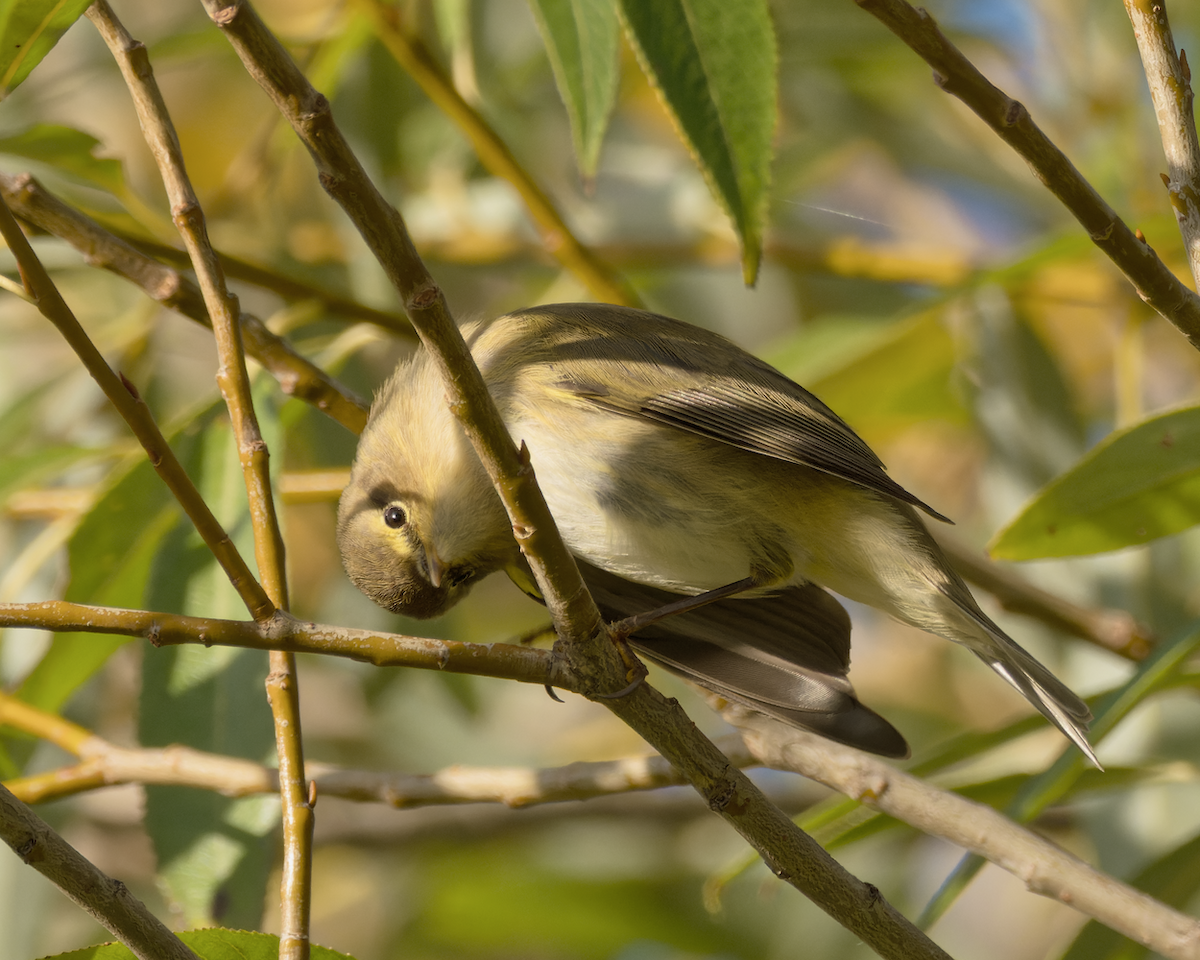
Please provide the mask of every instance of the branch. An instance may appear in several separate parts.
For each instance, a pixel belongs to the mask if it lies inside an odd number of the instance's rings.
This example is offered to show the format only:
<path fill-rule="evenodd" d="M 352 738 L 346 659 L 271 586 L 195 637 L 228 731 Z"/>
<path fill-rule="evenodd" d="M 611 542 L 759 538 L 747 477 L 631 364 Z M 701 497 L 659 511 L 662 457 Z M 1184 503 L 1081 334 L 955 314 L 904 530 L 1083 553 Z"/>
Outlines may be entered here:
<path fill-rule="evenodd" d="M 42 874 L 106 928 L 141 960 L 198 960 L 197 956 L 165 927 L 128 889 L 123 883 L 104 874 L 0 784 L 0 836 L 24 862 Z"/>
<path fill-rule="evenodd" d="M 1169 171 L 1163 178 L 1182 236 L 1194 280 L 1200 284 L 1200 145 L 1198 141 L 1194 113 L 1194 95 L 1186 55 L 1176 51 L 1164 0 L 1125 0 L 1125 7 L 1131 21 L 1155 110 Z"/>
<path fill-rule="evenodd" d="M 33 251 L 5 202 L 0 196 L 0 232 L 17 261 L 22 279 L 41 313 L 57 327 L 146 451 L 152 465 L 171 491 L 253 615 L 269 618 L 273 605 L 178 461 L 133 385 L 112 370 L 79 324 Z"/>
<path fill-rule="evenodd" d="M 991 861 L 1021 879 L 1030 890 L 1066 904 L 1172 960 L 1196 960 L 1200 955 L 1200 922 L 1100 872 L 1050 842 L 1015 823 L 992 808 L 939 789 L 862 752 L 783 725 L 738 707 L 726 712 L 742 730 L 751 753 L 769 767 L 800 773 L 931 835 L 940 836 Z"/>
<path fill-rule="evenodd" d="M 217 382 L 230 414 L 246 488 L 258 570 L 266 591 L 276 609 L 287 610 L 288 602 L 283 539 L 271 490 L 267 449 L 255 412 L 241 334 L 237 299 L 228 291 L 217 255 L 208 239 L 205 217 L 187 174 L 178 138 L 153 74 L 146 48 L 128 34 L 105 0 L 95 0 L 86 12 L 116 59 L 131 94 L 147 145 L 156 161 L 171 205 L 172 217 L 188 251 L 211 320 L 219 357 Z M 279 957 L 291 960 L 306 960 L 309 956 L 313 819 L 312 799 L 305 779 L 298 682 L 294 654 L 271 650 L 266 687 L 274 721 L 281 796 L 284 857 L 282 879 Z"/>
<path fill-rule="evenodd" d="M 49 193 L 29 174 L 14 176 L 0 173 L 0 193 L 18 217 L 63 240 L 82 253 L 90 265 L 102 267 L 138 285 L 150 298 L 208 327 L 212 325 L 200 291 L 193 281 L 144 254 Z M 257 317 L 241 312 L 238 318 L 248 351 L 274 375 L 284 393 L 314 405 L 353 432 L 360 434 L 367 420 L 367 405 L 309 360 L 300 355 L 284 339 L 273 334 Z"/>
<path fill-rule="evenodd" d="M 492 174 L 509 182 L 524 202 L 529 214 L 540 234 L 543 247 L 570 272 L 600 301 L 637 307 L 642 305 L 637 293 L 591 250 L 577 239 L 549 198 L 522 166 L 502 139 L 480 114 L 460 94 L 432 52 L 402 24 L 399 9 L 378 0 L 360 0 L 358 5 L 370 19 L 379 39 L 403 68 L 442 112 L 453 121 L 471 143 L 480 161 Z"/>
<path fill-rule="evenodd" d="M 431 639 L 353 629 L 301 621 L 280 610 L 265 621 L 233 621 L 140 610 L 94 606 L 59 600 L 33 603 L 0 603 L 0 627 L 34 628 L 60 632 L 85 632 L 121 635 L 145 639 L 157 646 L 192 643 L 339 656 L 381 666 L 402 666 L 487 676 L 547 685 L 578 693 L 580 685 L 564 658 L 546 650 L 507 644 L 479 644 Z"/>
<path fill-rule="evenodd" d="M 933 68 L 935 82 L 947 92 L 959 98 L 1024 159 L 1041 182 L 1066 206 L 1088 233 L 1094 244 L 1102 250 L 1132 283 L 1141 298 L 1175 326 L 1200 349 L 1200 297 L 1183 285 L 1140 236 L 1136 236 L 1030 117 L 1026 108 L 993 85 L 942 33 L 931 16 L 902 0 L 856 0 L 859 6 L 880 20 Z"/>

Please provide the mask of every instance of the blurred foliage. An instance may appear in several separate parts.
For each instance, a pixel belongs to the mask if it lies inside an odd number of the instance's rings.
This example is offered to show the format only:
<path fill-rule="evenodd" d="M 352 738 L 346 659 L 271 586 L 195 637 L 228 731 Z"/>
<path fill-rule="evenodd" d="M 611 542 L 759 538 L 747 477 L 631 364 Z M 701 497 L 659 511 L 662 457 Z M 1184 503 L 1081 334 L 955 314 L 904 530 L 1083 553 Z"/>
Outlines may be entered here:
<path fill-rule="evenodd" d="M 664 1 L 656 35 L 641 4 L 569 3 L 516 0 L 406 0 L 400 13 L 582 238 L 625 274 L 652 308 L 726 333 L 811 387 L 876 447 L 898 481 L 957 521 L 959 536 L 1024 560 L 1038 585 L 1084 603 L 1125 607 L 1162 637 L 1183 638 L 1200 611 L 1194 439 L 1200 360 L 1173 328 L 1151 313 L 1014 155 L 956 101 L 939 91 L 918 57 L 852 3 Z M 358 957 L 458 960 L 864 957 L 861 944 L 772 876 L 685 790 L 536 809 L 379 810 L 323 798 L 318 808 L 313 939 Z M 1152 684 L 1116 657 L 988 608 L 1024 644 L 1080 692 L 1127 691 L 1101 754 L 1109 773 L 1060 769 L 1062 742 L 969 654 L 856 607 L 852 678 L 862 699 L 902 728 L 916 750 L 912 771 L 1001 808 L 1037 794 L 1027 814 L 1060 844 L 1185 909 L 1197 909 L 1200 735 L 1197 676 L 1182 653 Z M 241 617 L 158 481 L 63 344 L 27 302 L 0 298 L 0 601 L 52 598 Z M 325 0 L 266 0 L 256 6 L 320 89 L 374 179 L 399 208 L 459 317 L 587 295 L 539 249 L 514 189 L 491 175 L 374 37 L 362 6 Z M 400 309 L 381 272 L 316 181 L 308 158 L 196 4 L 127 0 L 117 11 L 150 52 L 218 247 L 268 270 L 384 310 Z M 1097 0 L 940 0 L 930 11 L 992 80 L 1023 103 L 1086 176 L 1182 277 L 1188 271 L 1158 173 L 1165 165 L 1130 29 L 1118 5 Z M 347 765 L 427 773 L 455 763 L 548 765 L 636 753 L 639 742 L 600 707 L 489 679 L 386 671 L 310 658 L 302 662 L 303 727 L 310 758 Z M 119 638 L 7 630 L 0 638 L 0 683 L 121 743 L 182 743 L 261 760 L 271 744 L 258 657 L 217 650 L 144 650 Z M 43 811 L 93 858 L 176 922 L 276 923 L 272 805 L 165 789 L 101 791 Z M 169 211 L 115 65 L 85 20 L 42 61 L 0 105 L 0 169 L 35 172 L 57 195 L 123 232 L 170 243 Z M 138 387 L 201 488 L 246 549 L 241 482 L 215 387 L 212 336 L 46 236 L 35 245 L 102 352 Z M 284 505 L 293 611 L 311 620 L 487 642 L 509 640 L 545 622 L 542 610 L 496 578 L 439 622 L 414 624 L 371 606 L 343 577 L 333 542 L 333 502 Z M 951 902 L 931 933 L 952 954 L 977 958 L 1132 957 L 1145 953 L 1095 926 L 1070 910 L 1027 893 L 1016 879 L 988 866 Z M 785 774 L 755 775 L 848 865 L 911 916 L 921 912 L 961 853 Z M 413 343 L 244 282 L 241 303 L 366 396 Z M 21 960 L 103 939 L 95 926 L 12 858 L 0 858 L 0 960 Z M 259 377 L 256 388 L 276 472 L 347 466 L 356 438 Z M 6 776 L 55 767 L 60 754 L 0 730 L 0 767 Z M 725 728 L 682 682 L 655 674 L 707 732 Z M 756 287 L 743 287 L 738 247 L 752 260 L 763 207 L 768 228 Z M 1171 7 L 1177 43 L 1195 49 L 1200 9 Z M 727 97 L 751 97 L 754 110 L 730 113 Z M 667 30 L 706 17 L 694 32 Z"/>

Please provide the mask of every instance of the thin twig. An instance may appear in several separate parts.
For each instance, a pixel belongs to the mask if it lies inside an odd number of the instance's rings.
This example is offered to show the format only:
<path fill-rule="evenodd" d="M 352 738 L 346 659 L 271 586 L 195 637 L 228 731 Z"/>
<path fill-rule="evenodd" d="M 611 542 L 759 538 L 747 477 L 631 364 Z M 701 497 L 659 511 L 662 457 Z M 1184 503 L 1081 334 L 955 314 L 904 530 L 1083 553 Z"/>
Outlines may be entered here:
<path fill-rule="evenodd" d="M 1200 297 L 1181 282 L 1146 243 L 1129 228 L 1031 118 L 1026 108 L 993 85 L 941 32 L 933 18 L 925 10 L 915 8 L 903 0 L 856 0 L 859 6 L 880 20 L 934 69 L 935 83 L 961 100 L 1028 163 L 1033 172 L 1083 226 L 1094 244 L 1102 250 L 1127 277 L 1141 298 L 1175 326 L 1200 349 Z"/>
<path fill-rule="evenodd" d="M 1200 285 L 1200 144 L 1198 140 L 1194 112 L 1194 94 L 1186 55 L 1181 51 L 1177 54 L 1166 9 L 1166 0 L 1125 0 L 1125 7 L 1130 18 L 1154 106 L 1168 169 L 1163 178 L 1182 236 L 1194 280 Z"/>
<path fill-rule="evenodd" d="M 192 280 L 149 257 L 49 193 L 29 173 L 15 176 L 0 173 L 0 192 L 18 217 L 61 239 L 80 251 L 91 265 L 102 267 L 138 285 L 154 300 L 198 322 L 212 327 L 200 290 Z M 259 319 L 242 311 L 239 320 L 248 352 L 266 367 L 278 381 L 284 393 L 310 403 L 356 433 L 361 433 L 367 418 L 367 404 L 297 352 L 285 340 L 272 333 Z"/>
<path fill-rule="evenodd" d="M 641 306 L 637 293 L 590 249 L 577 239 L 550 199 L 523 167 L 503 140 L 472 105 L 466 101 L 428 47 L 403 25 L 399 8 L 376 0 L 360 0 L 358 5 L 371 20 L 379 39 L 403 68 L 442 112 L 455 124 L 471 143 L 483 166 L 512 185 L 524 202 L 531 218 L 539 231 L 544 248 L 582 283 L 598 300 L 630 306 Z"/>
<path fill-rule="evenodd" d="M 400 808 L 477 803 L 500 803 L 513 808 L 584 799 L 685 784 L 680 774 L 658 755 L 599 762 L 578 762 L 555 768 L 451 766 L 432 774 L 419 775 L 339 768 L 328 764 L 310 764 L 308 768 L 321 796 L 334 796 L 359 802 L 377 802 Z M 213 791 L 232 797 L 278 792 L 278 770 L 246 759 L 213 754 L 178 745 L 155 749 L 120 747 L 67 720 L 0 693 L 0 723 L 39 737 L 80 758 L 79 764 L 9 781 L 5 784 L 20 801 L 39 804 L 105 786 L 131 783 L 182 786 Z M 738 767 L 756 764 L 737 735 L 722 738 L 722 750 Z"/>
<path fill-rule="evenodd" d="M 85 858 L 1 784 L 0 786 L 0 836 L 24 862 L 45 876 L 131 950 L 139 960 L 198 960 L 197 956 L 185 945 L 135 897 L 121 881 L 110 878 Z"/>
<path fill-rule="evenodd" d="M 0 603 L 0 627 L 34 628 L 60 632 L 89 632 L 142 638 L 159 647 L 189 643 L 225 645 L 260 650 L 278 650 L 338 656 L 382 666 L 403 666 L 509 679 L 578 692 L 581 687 L 563 658 L 547 650 L 508 644 L 474 644 L 360 630 L 301 621 L 280 610 L 265 621 L 240 621 L 193 617 L 152 611 L 95 606 L 61 601 L 44 601 L 32 603 Z"/>
<path fill-rule="evenodd" d="M 0 232 L 17 261 L 24 282 L 42 314 L 57 327 L 146 451 L 151 463 L 167 485 L 230 580 L 234 588 L 255 618 L 270 618 L 274 606 L 197 490 L 169 446 L 133 385 L 111 369 L 71 312 L 23 234 L 6 203 L 0 198 Z"/>
<path fill-rule="evenodd" d="M 171 205 L 172 217 L 188 251 L 214 331 L 219 360 L 217 382 L 230 414 L 248 496 L 257 565 L 264 588 L 278 610 L 287 610 L 288 602 L 283 540 L 271 490 L 267 449 L 255 412 L 240 328 L 237 298 L 228 291 L 218 258 L 208 239 L 204 214 L 188 177 L 177 135 L 158 87 L 144 46 L 128 34 L 105 0 L 95 0 L 86 12 L 116 59 L 131 94 L 145 139 L 156 161 Z M 272 650 L 266 688 L 274 720 L 282 806 L 283 858 L 279 955 L 282 960 L 308 960 L 310 939 L 313 809 L 304 772 L 298 684 L 294 654 Z"/>
<path fill-rule="evenodd" d="M 1060 901 L 1173 960 L 1196 960 L 1200 955 L 1200 922 L 1179 912 L 1093 868 L 990 807 L 937 788 L 860 751 L 785 726 L 760 715 L 736 708 L 726 714 L 741 728 L 751 753 L 767 766 L 797 772 L 928 833 L 975 852 L 1021 879 L 1031 891 Z"/>

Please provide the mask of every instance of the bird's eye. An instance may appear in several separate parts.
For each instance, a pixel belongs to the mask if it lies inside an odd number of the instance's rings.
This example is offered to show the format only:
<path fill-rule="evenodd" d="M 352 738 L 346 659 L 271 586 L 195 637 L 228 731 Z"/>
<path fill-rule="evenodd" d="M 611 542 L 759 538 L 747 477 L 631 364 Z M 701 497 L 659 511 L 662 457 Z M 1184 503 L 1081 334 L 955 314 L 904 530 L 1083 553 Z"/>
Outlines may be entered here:
<path fill-rule="evenodd" d="M 447 582 L 450 587 L 457 587 L 469 581 L 473 575 L 473 570 L 468 567 L 461 567 L 452 570 L 447 578 Z"/>
<path fill-rule="evenodd" d="M 390 505 L 384 510 L 383 517 L 385 523 L 389 528 L 398 529 L 404 526 L 408 520 L 405 511 L 397 505 Z"/>

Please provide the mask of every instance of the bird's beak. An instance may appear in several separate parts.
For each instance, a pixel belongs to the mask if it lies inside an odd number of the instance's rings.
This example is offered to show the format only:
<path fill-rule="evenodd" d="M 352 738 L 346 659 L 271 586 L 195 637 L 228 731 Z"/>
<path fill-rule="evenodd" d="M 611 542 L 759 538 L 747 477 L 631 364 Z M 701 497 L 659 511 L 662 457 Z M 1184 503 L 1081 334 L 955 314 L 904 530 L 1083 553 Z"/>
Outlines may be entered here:
<path fill-rule="evenodd" d="M 445 571 L 445 565 L 431 545 L 424 545 L 426 564 L 426 571 L 430 584 L 435 588 L 440 587 L 442 578 Z"/>

